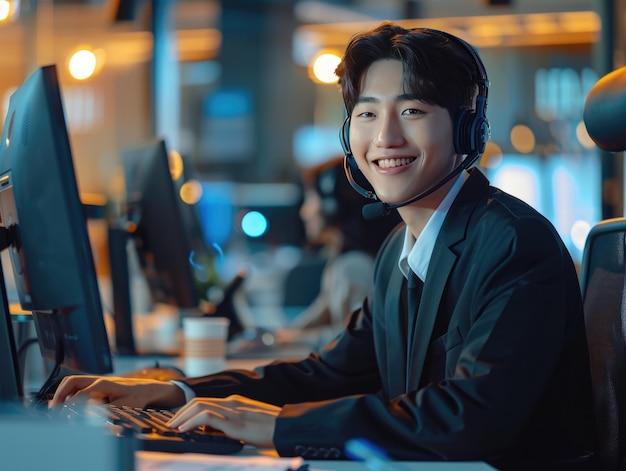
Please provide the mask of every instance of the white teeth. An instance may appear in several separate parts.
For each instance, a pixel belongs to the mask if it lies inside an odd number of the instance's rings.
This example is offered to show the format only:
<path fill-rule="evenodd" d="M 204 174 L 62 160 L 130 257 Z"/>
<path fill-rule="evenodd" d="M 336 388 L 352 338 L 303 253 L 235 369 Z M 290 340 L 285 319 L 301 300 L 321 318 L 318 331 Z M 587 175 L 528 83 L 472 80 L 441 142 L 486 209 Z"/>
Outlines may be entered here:
<path fill-rule="evenodd" d="M 378 165 L 383 168 L 390 168 L 402 166 L 407 165 L 416 159 L 414 158 L 397 158 L 393 159 L 382 159 L 377 161 Z"/>

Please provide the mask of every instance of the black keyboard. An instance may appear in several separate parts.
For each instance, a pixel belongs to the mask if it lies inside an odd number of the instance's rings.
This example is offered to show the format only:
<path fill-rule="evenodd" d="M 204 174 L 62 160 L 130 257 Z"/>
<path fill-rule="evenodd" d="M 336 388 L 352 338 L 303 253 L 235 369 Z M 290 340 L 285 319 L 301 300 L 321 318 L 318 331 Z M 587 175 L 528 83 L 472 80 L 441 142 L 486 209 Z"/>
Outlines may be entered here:
<path fill-rule="evenodd" d="M 167 409 L 135 408 L 108 404 L 88 407 L 66 404 L 58 413 L 61 419 L 74 420 L 78 418 L 85 420 L 102 420 L 117 435 L 121 437 L 134 437 L 137 450 L 182 453 L 231 454 L 240 451 L 243 447 L 243 442 L 225 436 L 222 432 L 204 427 L 200 427 L 188 432 L 181 432 L 166 426 L 167 422 L 175 413 Z"/>

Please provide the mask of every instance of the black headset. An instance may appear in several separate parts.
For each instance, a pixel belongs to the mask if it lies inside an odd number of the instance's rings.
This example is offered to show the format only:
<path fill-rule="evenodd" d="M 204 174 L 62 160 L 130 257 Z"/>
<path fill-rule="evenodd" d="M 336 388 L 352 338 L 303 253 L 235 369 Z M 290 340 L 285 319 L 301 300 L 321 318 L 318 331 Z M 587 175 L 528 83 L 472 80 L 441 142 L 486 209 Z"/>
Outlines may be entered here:
<path fill-rule="evenodd" d="M 439 35 L 453 42 L 467 52 L 474 62 L 478 76 L 476 82 L 478 90 L 474 109 L 468 107 L 460 110 L 454 125 L 454 145 L 456 153 L 466 155 L 462 162 L 453 171 L 432 187 L 407 201 L 398 204 L 374 203 L 375 209 L 370 205 L 364 206 L 363 213 L 366 218 L 375 218 L 388 214 L 392 209 L 407 205 L 429 195 L 456 176 L 464 169 L 468 168 L 484 153 L 487 142 L 490 137 L 490 124 L 486 115 L 489 81 L 485 66 L 474 48 L 467 42 L 451 34 L 438 30 L 426 28 L 412 28 L 409 32 L 421 32 Z M 345 156 L 344 163 L 344 169 L 352 187 L 363 196 L 372 200 L 379 200 L 374 192 L 366 189 L 356 183 L 351 172 L 359 169 L 352 153 L 349 142 L 350 115 L 348 112 L 340 131 L 340 141 Z"/>

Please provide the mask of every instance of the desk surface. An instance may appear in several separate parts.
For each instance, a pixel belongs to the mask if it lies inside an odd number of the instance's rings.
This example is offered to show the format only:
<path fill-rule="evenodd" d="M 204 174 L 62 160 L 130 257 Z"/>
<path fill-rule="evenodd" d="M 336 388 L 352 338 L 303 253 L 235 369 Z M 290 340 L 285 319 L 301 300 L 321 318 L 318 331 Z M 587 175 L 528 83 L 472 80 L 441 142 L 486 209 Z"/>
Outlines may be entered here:
<path fill-rule="evenodd" d="M 140 355 L 136 356 L 117 356 L 113 358 L 114 374 L 123 374 L 131 371 L 158 366 L 165 367 L 170 366 L 174 366 L 183 370 L 185 366 L 184 362 L 184 358 L 173 356 L 145 356 Z M 246 359 L 228 359 L 226 363 L 226 368 L 231 369 L 244 369 L 249 370 L 267 364 L 273 360 L 269 358 L 250 358 Z"/>
<path fill-rule="evenodd" d="M 498 471 L 486 463 L 478 462 L 390 462 L 382 471 Z M 373 471 L 362 463 L 346 461 L 313 461 L 307 462 L 309 465 L 309 471 Z"/>
<path fill-rule="evenodd" d="M 305 358 L 310 354 L 310 349 L 303 345 L 291 345 L 260 352 L 256 356 L 250 352 L 243 355 L 239 355 L 229 356 L 226 361 L 226 368 L 231 369 L 252 369 L 269 363 L 277 359 Z M 158 366 L 174 366 L 184 371 L 185 369 L 185 363 L 183 357 L 169 355 L 131 355 L 117 356 L 113 357 L 114 374 L 123 374 L 131 371 Z"/>
<path fill-rule="evenodd" d="M 253 447 L 246 447 L 240 454 L 225 456 L 190 454 L 177 455 L 165 453 L 151 452 L 140 452 L 136 453 L 135 471 L 197 471 L 210 468 L 222 471 L 231 470 L 244 471 L 248 470 L 269 471 L 285 471 L 300 464 L 309 466 L 301 468 L 310 471 L 373 471 L 361 462 L 349 461 L 317 460 L 307 460 L 302 462 L 299 458 L 279 458 L 274 454 L 258 452 Z M 492 466 L 482 462 L 394 462 L 385 462 L 385 467 L 379 471 L 497 471 Z"/>

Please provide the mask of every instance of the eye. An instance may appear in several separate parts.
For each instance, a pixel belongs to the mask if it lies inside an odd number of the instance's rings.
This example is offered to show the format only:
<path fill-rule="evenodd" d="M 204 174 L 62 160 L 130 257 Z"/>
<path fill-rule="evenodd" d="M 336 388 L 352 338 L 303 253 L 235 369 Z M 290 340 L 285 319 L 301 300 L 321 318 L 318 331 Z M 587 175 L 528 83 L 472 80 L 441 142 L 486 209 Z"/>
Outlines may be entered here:
<path fill-rule="evenodd" d="M 375 110 L 371 103 L 367 102 L 358 102 L 352 111 L 353 118 L 370 118 L 375 117 Z"/>
<path fill-rule="evenodd" d="M 408 109 L 403 110 L 402 115 L 416 116 L 424 114 L 426 112 L 416 108 L 410 108 Z"/>

